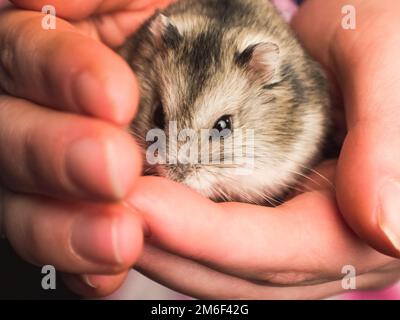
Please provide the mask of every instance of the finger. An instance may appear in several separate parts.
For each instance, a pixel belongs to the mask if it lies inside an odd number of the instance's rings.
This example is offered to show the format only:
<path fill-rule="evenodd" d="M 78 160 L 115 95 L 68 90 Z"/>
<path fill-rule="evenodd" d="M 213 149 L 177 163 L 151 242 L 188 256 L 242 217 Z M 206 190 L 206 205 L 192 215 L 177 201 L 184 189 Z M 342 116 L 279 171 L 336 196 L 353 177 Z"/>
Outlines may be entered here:
<path fill-rule="evenodd" d="M 303 194 L 276 208 L 271 208 L 235 203 L 216 204 L 208 200 L 178 184 L 159 178 L 145 177 L 139 179 L 132 194 L 128 200 L 130 206 L 143 214 L 151 241 L 174 254 L 189 258 L 216 269 L 241 277 L 273 283 L 288 283 L 310 282 L 324 277 L 328 280 L 340 278 L 343 265 L 354 265 L 359 273 L 363 273 L 392 261 L 389 257 L 384 256 L 371 249 L 351 233 L 341 219 L 331 194 L 319 191 Z"/>
<path fill-rule="evenodd" d="M 396 53 L 400 48 L 400 35 L 389 31 L 400 28 L 400 23 L 396 14 L 400 6 L 399 2 L 386 0 L 367 5 L 357 2 L 357 23 L 356 30 L 345 30 L 337 24 L 338 17 L 333 12 L 341 13 L 341 6 L 346 5 L 347 1 L 332 1 L 327 4 L 316 1 L 308 1 L 296 19 L 295 25 L 301 38 L 310 50 L 335 72 L 344 94 L 347 122 L 349 132 L 346 138 L 338 166 L 337 175 L 337 197 L 341 212 L 354 230 L 374 247 L 387 254 L 400 257 L 400 171 L 397 160 L 400 156 L 400 144 L 397 139 L 400 133 L 400 98 L 396 86 L 400 77 L 400 70 L 391 63 L 397 59 Z M 320 26 L 316 32 L 314 24 Z M 393 10 L 386 10 L 389 5 Z M 382 33 L 388 36 L 381 37 Z"/>
<path fill-rule="evenodd" d="M 126 279 L 128 271 L 119 274 L 113 275 L 82 275 L 64 274 L 63 279 L 67 286 L 74 292 L 81 296 L 91 298 L 98 298 L 105 297 L 113 293 L 120 288 Z"/>
<path fill-rule="evenodd" d="M 60 0 L 53 0 L 51 4 L 57 9 L 57 13 L 60 17 L 79 20 L 91 16 L 89 15 L 110 12 L 114 12 L 120 9 L 127 8 L 136 10 L 148 7 L 154 6 L 163 1 L 157 0 L 105 0 L 87 0 L 83 1 L 77 0 L 64 1 Z M 43 7 L 49 4 L 47 0 L 12 0 L 13 3 L 21 8 L 32 10 L 41 11 Z"/>
<path fill-rule="evenodd" d="M 16 191 L 45 194 L 63 198 L 68 197 L 96 200 L 114 200 L 123 198 L 132 188 L 141 170 L 141 154 L 130 135 L 119 129 L 104 122 L 71 114 L 66 114 L 40 107 L 26 101 L 0 95 L 0 181 L 9 188 Z"/>
<path fill-rule="evenodd" d="M 224 299 L 228 300 L 245 299 L 293 299 L 297 300 L 302 299 L 320 299 L 332 296 L 344 291 L 344 289 L 342 281 L 334 281 L 315 285 L 303 286 L 275 286 L 263 285 L 227 275 L 206 267 L 195 262 L 169 253 L 150 245 L 145 245 L 143 252 L 135 267 L 139 271 L 148 277 L 174 290 L 196 298 L 205 299 Z M 383 288 L 399 280 L 398 265 L 397 270 L 383 273 L 377 272 L 373 272 L 354 277 L 355 290 L 378 289 Z M 186 277 L 181 275 L 191 275 Z"/>
<path fill-rule="evenodd" d="M 149 245 L 145 245 L 143 252 L 135 267 L 135 268 L 146 276 L 174 290 L 199 299 L 224 299 L 228 300 L 247 299 L 262 300 L 269 299 L 319 299 L 334 295 L 344 290 L 340 281 L 334 281 L 322 284 L 307 286 L 277 286 L 265 285 L 249 281 L 225 274 L 209 268 L 194 261 L 174 255 Z M 358 289 L 364 288 L 364 284 L 357 278 Z"/>
<path fill-rule="evenodd" d="M 72 22 L 77 28 L 94 37 L 111 47 L 116 48 L 124 43 L 128 36 L 132 35 L 146 20 L 154 14 L 156 10 L 164 8 L 170 4 L 172 0 L 150 0 L 146 1 L 133 1 L 125 8 L 119 11 L 112 11 L 108 13 L 106 10 L 100 10 L 105 12 L 95 16 L 90 19 Z M 96 31 L 93 33 L 93 28 Z"/>
<path fill-rule="evenodd" d="M 85 274 L 117 274 L 129 269 L 133 265 L 141 251 L 143 238 L 141 219 L 131 211 L 118 204 L 80 204 L 63 202 L 41 197 L 27 196 L 7 193 L 3 200 L 3 228 L 7 239 L 18 254 L 25 260 L 39 266 L 52 265 L 58 270 L 63 272 Z"/>
<path fill-rule="evenodd" d="M 130 122 L 135 112 L 139 98 L 138 86 L 132 71 L 123 59 L 110 49 L 99 42 L 82 35 L 72 26 L 64 21 L 58 19 L 56 30 L 43 30 L 42 25 L 43 14 L 29 11 L 10 10 L 2 14 L 0 21 L 0 42 L 2 49 L 0 53 L 0 89 L 14 96 L 25 98 L 40 104 L 64 110 L 91 115 L 123 125 Z"/>

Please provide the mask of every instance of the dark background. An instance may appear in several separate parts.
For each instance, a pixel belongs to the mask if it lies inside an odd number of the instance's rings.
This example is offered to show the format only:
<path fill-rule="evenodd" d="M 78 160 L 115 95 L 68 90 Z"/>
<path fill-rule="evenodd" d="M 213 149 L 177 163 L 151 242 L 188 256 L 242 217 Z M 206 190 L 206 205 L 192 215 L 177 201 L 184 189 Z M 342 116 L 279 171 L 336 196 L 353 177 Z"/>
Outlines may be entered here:
<path fill-rule="evenodd" d="M 59 299 L 77 299 L 78 297 L 68 290 L 61 279 L 60 274 L 57 273 L 56 288 L 55 290 L 43 290 L 41 284 L 42 278 L 46 275 L 41 273 L 41 268 L 33 266 L 25 262 L 19 257 L 14 252 L 6 240 L 0 239 L 0 299 L 44 299 L 48 300 Z"/>

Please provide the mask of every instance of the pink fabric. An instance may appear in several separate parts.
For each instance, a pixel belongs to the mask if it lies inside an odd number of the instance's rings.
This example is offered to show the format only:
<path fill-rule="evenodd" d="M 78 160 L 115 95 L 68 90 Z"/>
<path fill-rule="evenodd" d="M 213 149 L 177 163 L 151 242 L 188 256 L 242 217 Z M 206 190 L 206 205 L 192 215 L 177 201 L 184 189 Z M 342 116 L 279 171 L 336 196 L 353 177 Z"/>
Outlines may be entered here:
<path fill-rule="evenodd" d="M 400 300 L 400 283 L 398 283 L 385 289 L 374 291 L 361 291 L 350 293 L 340 295 L 335 298 L 342 300 L 396 300 Z"/>
<path fill-rule="evenodd" d="M 286 21 L 290 21 L 292 17 L 296 12 L 297 10 L 297 6 L 294 2 L 293 0 L 271 0 L 271 1 L 277 8 L 281 13 L 282 14 Z"/>

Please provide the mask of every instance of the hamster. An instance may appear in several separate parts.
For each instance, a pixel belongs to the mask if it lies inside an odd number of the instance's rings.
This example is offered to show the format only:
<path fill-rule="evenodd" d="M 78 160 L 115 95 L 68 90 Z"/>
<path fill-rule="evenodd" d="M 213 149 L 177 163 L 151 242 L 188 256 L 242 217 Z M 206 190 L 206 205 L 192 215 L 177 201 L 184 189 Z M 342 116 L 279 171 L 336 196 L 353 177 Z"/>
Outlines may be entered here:
<path fill-rule="evenodd" d="M 164 153 L 159 150 L 154 154 L 163 154 L 165 162 L 152 163 L 147 162 L 143 174 L 162 176 L 184 184 L 214 201 L 233 201 L 276 205 L 282 195 L 293 187 L 296 183 L 319 158 L 329 126 L 329 111 L 330 107 L 326 77 L 317 63 L 309 57 L 273 5 L 268 0 L 179 0 L 167 8 L 158 12 L 141 27 L 119 50 L 136 74 L 140 83 L 141 99 L 138 113 L 131 127 L 131 131 L 142 146 L 144 155 L 148 155 L 149 148 L 157 139 L 149 139 L 149 131 L 156 130 L 165 132 Z M 192 159 L 198 160 L 206 153 L 211 157 L 218 155 L 222 158 L 220 162 L 194 161 L 167 161 L 173 157 L 166 155 L 188 143 L 186 138 L 171 144 L 176 137 L 171 136 L 172 125 L 179 132 L 188 128 L 195 133 L 210 131 L 211 147 L 199 152 Z M 225 165 L 221 144 L 212 144 L 216 135 L 223 139 L 223 145 L 235 154 L 237 160 Z M 235 143 L 235 130 L 242 131 L 242 143 Z M 199 145 L 198 136 L 188 142 L 190 146 Z M 237 169 L 252 164 L 246 174 Z M 243 152 L 250 144 L 253 152 Z"/>

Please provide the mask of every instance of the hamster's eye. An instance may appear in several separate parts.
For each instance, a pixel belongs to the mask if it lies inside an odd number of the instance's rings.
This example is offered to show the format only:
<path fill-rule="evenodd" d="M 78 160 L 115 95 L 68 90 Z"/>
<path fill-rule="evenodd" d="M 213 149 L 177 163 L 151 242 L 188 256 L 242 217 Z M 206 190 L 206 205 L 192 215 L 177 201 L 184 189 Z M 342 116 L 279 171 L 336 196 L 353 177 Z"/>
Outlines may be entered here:
<path fill-rule="evenodd" d="M 232 121 L 232 117 L 229 115 L 225 115 L 219 119 L 218 120 L 215 124 L 213 128 L 213 132 L 218 133 L 218 137 L 225 137 L 230 135 L 232 131 L 233 122 Z"/>
<path fill-rule="evenodd" d="M 165 115 L 162 103 L 160 102 L 157 106 L 157 107 L 154 113 L 153 118 L 154 123 L 158 128 L 163 129 L 165 128 Z"/>

